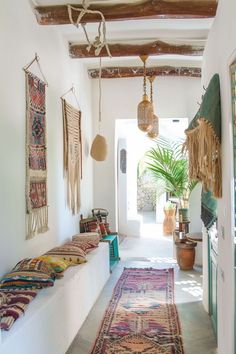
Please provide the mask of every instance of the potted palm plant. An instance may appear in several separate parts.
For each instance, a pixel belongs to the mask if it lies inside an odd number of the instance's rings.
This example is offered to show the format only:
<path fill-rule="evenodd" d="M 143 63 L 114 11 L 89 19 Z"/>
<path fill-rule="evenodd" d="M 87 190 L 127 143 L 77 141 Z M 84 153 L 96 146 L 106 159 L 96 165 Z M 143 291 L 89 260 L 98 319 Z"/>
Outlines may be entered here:
<path fill-rule="evenodd" d="M 156 141 L 156 146 L 147 151 L 146 156 L 146 163 L 147 169 L 151 171 L 154 178 L 157 182 L 163 182 L 158 184 L 159 189 L 161 185 L 160 193 L 166 192 L 178 199 L 179 208 L 188 208 L 189 198 L 190 195 L 197 183 L 197 181 L 190 181 L 188 173 L 188 159 L 186 154 L 183 150 L 182 146 L 182 142 L 179 141 L 175 142 L 169 141 L 163 138 L 157 138 Z"/>
<path fill-rule="evenodd" d="M 185 215 L 189 205 L 189 196 L 196 185 L 198 181 L 190 181 L 188 173 L 188 158 L 182 147 L 182 142 L 171 142 L 163 138 L 158 138 L 156 141 L 156 146 L 147 151 L 146 156 L 146 165 L 148 170 L 152 172 L 154 178 L 158 184 L 159 195 L 165 192 L 169 193 L 173 197 L 177 198 L 179 206 L 179 211 L 183 209 Z M 184 270 L 192 268 L 195 256 L 195 244 L 185 240 L 185 243 L 181 242 L 176 242 L 177 252 L 177 260 L 180 268 Z"/>

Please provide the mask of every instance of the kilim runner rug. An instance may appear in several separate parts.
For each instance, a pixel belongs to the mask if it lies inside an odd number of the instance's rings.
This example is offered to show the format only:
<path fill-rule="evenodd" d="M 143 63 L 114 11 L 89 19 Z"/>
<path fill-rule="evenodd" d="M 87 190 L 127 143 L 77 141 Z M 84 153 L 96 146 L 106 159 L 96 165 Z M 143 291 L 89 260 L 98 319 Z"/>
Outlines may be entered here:
<path fill-rule="evenodd" d="M 174 273 L 173 269 L 153 269 L 125 268 L 116 286 L 111 300 L 106 311 L 98 336 L 91 354 L 126 354 L 130 353 L 137 354 L 184 354 L 181 332 L 177 310 L 174 301 Z"/>

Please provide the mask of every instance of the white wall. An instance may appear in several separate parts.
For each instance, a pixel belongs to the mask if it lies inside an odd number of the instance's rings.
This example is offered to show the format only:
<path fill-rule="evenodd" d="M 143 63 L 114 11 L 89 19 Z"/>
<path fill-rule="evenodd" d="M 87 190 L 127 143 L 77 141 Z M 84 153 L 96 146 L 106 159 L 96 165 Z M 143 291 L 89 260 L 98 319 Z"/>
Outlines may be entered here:
<path fill-rule="evenodd" d="M 122 79 L 106 79 L 102 80 L 102 133 L 106 136 L 109 148 L 107 160 L 103 162 L 94 162 L 94 203 L 95 207 L 104 207 L 110 211 L 109 219 L 114 230 L 115 224 L 115 207 L 116 203 L 115 196 L 116 167 L 115 154 L 115 119 L 131 119 L 136 118 L 137 105 L 142 98 L 142 78 L 136 78 L 128 79 L 124 78 Z M 200 100 L 201 94 L 200 79 L 194 78 L 164 77 L 158 77 L 154 83 L 154 102 L 156 114 L 161 118 L 167 118 L 174 117 L 178 118 L 186 117 L 193 118 L 198 108 L 197 101 Z M 98 108 L 98 80 L 93 80 L 93 102 L 94 136 L 97 132 Z"/>
<path fill-rule="evenodd" d="M 38 25 L 28 0 L 21 0 L 19 4 L 13 0 L 9 0 L 1 3 L 0 21 L 1 64 L 0 69 L 0 105 L 1 109 L 0 128 L 0 160 L 1 164 L 0 185 L 0 274 L 6 273 L 16 262 L 25 257 L 33 257 L 41 254 L 55 245 L 60 244 L 78 230 L 78 216 L 72 217 L 65 204 L 65 191 L 63 177 L 63 134 L 60 96 L 74 84 L 76 88 L 82 111 L 83 157 L 83 178 L 81 187 L 82 195 L 82 205 L 81 212 L 87 214 L 93 204 L 92 159 L 88 156 L 91 139 L 91 117 L 90 82 L 83 66 L 77 62 L 69 59 L 67 43 L 59 33 L 57 27 L 40 26 Z M 25 216 L 25 82 L 23 68 L 34 56 L 36 51 L 39 56 L 42 69 L 49 83 L 47 90 L 47 131 L 48 153 L 48 181 L 49 231 L 44 234 L 37 235 L 34 239 L 26 241 Z M 36 64 L 31 69 L 39 75 Z"/>
<path fill-rule="evenodd" d="M 233 212 L 232 196 L 233 196 L 232 182 L 233 174 L 232 161 L 233 157 L 232 146 L 231 108 L 230 87 L 229 65 L 236 57 L 236 43 L 235 41 L 236 27 L 235 15 L 236 11 L 236 4 L 235 0 L 220 0 L 218 6 L 217 15 L 210 33 L 204 55 L 203 76 L 203 83 L 206 87 L 213 74 L 218 72 L 220 76 L 222 112 L 222 150 L 223 164 L 222 168 L 223 174 L 223 195 L 218 204 L 219 246 L 218 271 L 218 338 L 219 354 L 233 354 L 234 328 L 234 284 L 233 267 L 234 263 L 233 254 L 233 220 L 232 216 Z M 223 226 L 225 236 L 221 235 Z"/>

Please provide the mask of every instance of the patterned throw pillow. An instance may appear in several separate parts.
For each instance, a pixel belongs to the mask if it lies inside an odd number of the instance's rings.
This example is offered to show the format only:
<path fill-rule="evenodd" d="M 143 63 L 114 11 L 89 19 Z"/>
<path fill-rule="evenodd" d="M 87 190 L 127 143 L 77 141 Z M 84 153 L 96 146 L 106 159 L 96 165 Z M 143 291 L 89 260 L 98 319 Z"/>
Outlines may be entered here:
<path fill-rule="evenodd" d="M 69 241 L 64 245 L 69 245 L 80 248 L 81 249 L 86 253 L 90 252 L 98 246 L 97 242 L 91 241 L 81 240 L 79 241 Z"/>
<path fill-rule="evenodd" d="M 1 289 L 16 289 L 20 288 L 27 289 L 27 288 L 32 289 L 38 289 L 54 285 L 55 273 L 51 267 L 47 264 L 41 260 L 33 259 L 24 259 L 18 263 L 12 270 L 11 272 L 7 274 L 1 279 L 0 286 Z"/>
<path fill-rule="evenodd" d="M 0 308 L 0 319 L 1 317 L 0 325 L 0 329 L 5 330 L 9 330 L 13 324 L 25 311 L 28 306 L 29 303 L 34 299 L 38 292 L 39 291 L 33 290 L 5 290 L 0 292 L 0 294 L 3 294 L 7 300 L 6 301 Z"/>
<path fill-rule="evenodd" d="M 77 247 L 73 246 L 67 246 L 65 243 L 65 245 L 58 247 L 56 247 L 47 252 L 45 255 L 56 256 L 61 258 L 67 262 L 71 265 L 74 265 L 84 263 L 87 261 L 85 252 Z"/>
<path fill-rule="evenodd" d="M 77 234 L 72 237 L 72 241 L 78 242 L 79 241 L 84 241 L 91 242 L 95 245 L 98 246 L 99 243 L 101 238 L 99 234 L 97 233 L 91 232 L 89 233 L 83 233 Z"/>
<path fill-rule="evenodd" d="M 98 232 L 96 233 L 101 234 L 99 224 L 99 222 L 96 217 L 90 217 L 92 218 L 88 218 L 82 219 L 80 221 L 80 231 L 81 233 L 90 232 Z"/>
<path fill-rule="evenodd" d="M 59 278 L 60 278 L 64 275 L 62 273 L 67 269 L 70 264 L 70 263 L 63 259 L 55 256 L 45 255 L 41 256 L 36 258 L 50 265 L 56 273 L 56 277 Z"/>

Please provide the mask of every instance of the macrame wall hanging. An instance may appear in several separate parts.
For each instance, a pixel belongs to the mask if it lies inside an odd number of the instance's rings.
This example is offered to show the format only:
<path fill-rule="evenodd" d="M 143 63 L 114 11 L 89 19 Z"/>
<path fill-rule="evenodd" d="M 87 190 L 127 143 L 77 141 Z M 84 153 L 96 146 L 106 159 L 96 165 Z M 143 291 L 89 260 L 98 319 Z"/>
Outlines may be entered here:
<path fill-rule="evenodd" d="M 24 67 L 26 83 L 26 202 L 27 224 L 27 233 L 26 238 L 29 239 L 33 237 L 38 233 L 42 233 L 48 231 L 48 213 L 47 190 L 47 172 L 46 121 L 46 108 L 45 106 L 46 92 L 45 88 L 48 84 L 42 72 L 39 62 L 39 58 L 36 54 L 34 59 L 25 67 Z M 29 68 L 34 62 L 36 62 L 44 80 L 43 81 L 28 70 Z"/>
<path fill-rule="evenodd" d="M 75 108 L 71 105 L 63 98 L 67 93 L 72 92 L 76 98 L 76 102 L 78 103 L 75 92 L 73 87 L 61 97 L 62 102 L 63 122 L 63 129 L 64 151 L 64 176 L 66 180 L 67 189 L 67 204 L 73 215 L 78 213 L 81 205 L 80 194 L 80 180 L 82 177 L 82 152 L 81 129 L 81 111 Z"/>
<path fill-rule="evenodd" d="M 189 158 L 189 175 L 191 179 L 201 181 L 203 186 L 201 197 L 201 218 L 205 227 L 208 229 L 213 225 L 217 218 L 217 202 L 216 198 L 221 198 L 222 194 L 222 182 L 221 159 L 221 115 L 220 92 L 219 74 L 215 74 L 212 78 L 204 95 L 199 109 L 196 115 L 185 132 L 187 137 L 184 145 L 188 152 Z"/>
<path fill-rule="evenodd" d="M 99 115 L 98 128 L 99 132 L 94 139 L 91 148 L 90 153 L 91 157 L 97 161 L 103 161 L 106 159 L 107 155 L 107 143 L 105 137 L 101 135 L 101 98 L 102 100 L 101 91 L 101 59 L 100 57 L 99 78 Z"/>

